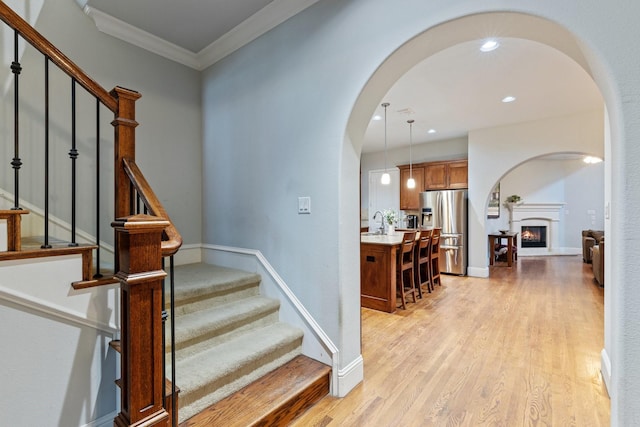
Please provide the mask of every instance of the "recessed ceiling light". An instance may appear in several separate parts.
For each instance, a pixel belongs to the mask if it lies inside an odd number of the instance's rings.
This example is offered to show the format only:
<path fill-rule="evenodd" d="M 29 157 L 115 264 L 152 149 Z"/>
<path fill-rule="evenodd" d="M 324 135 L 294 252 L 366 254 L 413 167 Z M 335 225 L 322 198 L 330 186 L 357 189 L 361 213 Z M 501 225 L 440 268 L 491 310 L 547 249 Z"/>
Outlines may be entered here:
<path fill-rule="evenodd" d="M 377 121 L 378 121 L 382 120 L 382 116 L 378 115 L 374 115 L 376 116 L 373 116 L 372 120 Z"/>
<path fill-rule="evenodd" d="M 503 104 L 504 103 L 509 103 L 514 101 L 517 99 L 513 96 L 507 96 L 502 99 Z"/>
<path fill-rule="evenodd" d="M 436 133 L 436 130 L 434 129 L 429 129 L 428 132 L 428 134 L 432 134 Z"/>
<path fill-rule="evenodd" d="M 586 156 L 583 160 L 585 163 L 590 164 L 594 164 L 602 162 L 602 159 L 597 157 L 591 156 Z"/>
<path fill-rule="evenodd" d="M 494 50 L 498 48 L 499 47 L 499 43 L 495 40 L 490 39 L 490 40 L 485 41 L 482 45 L 481 44 L 480 51 L 485 52 L 489 52 Z"/>

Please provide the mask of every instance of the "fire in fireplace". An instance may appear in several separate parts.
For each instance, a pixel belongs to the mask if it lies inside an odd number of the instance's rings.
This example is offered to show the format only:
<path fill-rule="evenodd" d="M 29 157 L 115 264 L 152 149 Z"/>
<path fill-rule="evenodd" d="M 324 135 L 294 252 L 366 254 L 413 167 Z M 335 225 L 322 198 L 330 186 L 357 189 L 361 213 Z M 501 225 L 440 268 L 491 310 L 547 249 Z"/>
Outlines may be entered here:
<path fill-rule="evenodd" d="M 541 247 L 543 248 L 547 246 L 547 235 L 546 226 L 521 226 L 521 247 L 526 248 L 537 248 Z"/>

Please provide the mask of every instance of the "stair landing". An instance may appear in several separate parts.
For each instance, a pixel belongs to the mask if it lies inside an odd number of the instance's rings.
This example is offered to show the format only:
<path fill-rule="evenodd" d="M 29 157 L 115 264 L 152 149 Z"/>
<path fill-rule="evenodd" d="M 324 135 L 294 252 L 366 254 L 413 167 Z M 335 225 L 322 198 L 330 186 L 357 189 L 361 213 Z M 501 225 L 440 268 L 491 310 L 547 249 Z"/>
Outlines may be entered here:
<path fill-rule="evenodd" d="M 329 393 L 330 375 L 331 368 L 326 365 L 305 356 L 300 355 L 281 367 L 271 372 L 235 393 L 227 397 L 180 424 L 180 427 L 197 427 L 214 426 L 237 427 L 260 426 L 285 426 Z"/>

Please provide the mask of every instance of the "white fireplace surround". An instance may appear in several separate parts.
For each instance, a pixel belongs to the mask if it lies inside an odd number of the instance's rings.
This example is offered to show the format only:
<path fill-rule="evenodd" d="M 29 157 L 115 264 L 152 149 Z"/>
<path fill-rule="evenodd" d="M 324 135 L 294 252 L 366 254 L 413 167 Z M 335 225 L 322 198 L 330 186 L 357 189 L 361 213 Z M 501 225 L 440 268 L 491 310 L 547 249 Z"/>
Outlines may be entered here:
<path fill-rule="evenodd" d="M 542 247 L 522 248 L 521 242 L 521 238 L 518 238 L 518 256 L 527 256 L 556 255 L 565 254 L 565 249 L 560 247 L 560 227 L 561 211 L 566 203 L 516 203 L 509 204 L 510 218 L 510 231 L 521 233 L 521 226 L 546 226 L 546 234 L 547 247 Z"/>

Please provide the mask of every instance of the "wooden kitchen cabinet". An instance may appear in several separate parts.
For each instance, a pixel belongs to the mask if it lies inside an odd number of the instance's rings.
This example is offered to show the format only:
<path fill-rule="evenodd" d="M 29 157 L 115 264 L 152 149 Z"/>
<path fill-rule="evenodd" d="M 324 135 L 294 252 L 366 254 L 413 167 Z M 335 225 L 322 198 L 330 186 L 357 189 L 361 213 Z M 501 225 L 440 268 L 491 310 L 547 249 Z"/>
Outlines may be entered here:
<path fill-rule="evenodd" d="M 425 177 L 425 190 L 461 189 L 468 189 L 468 164 L 467 160 L 456 160 L 454 161 L 424 163 Z"/>
<path fill-rule="evenodd" d="M 412 174 L 416 184 L 415 188 L 411 189 L 407 188 L 407 180 L 410 178 L 411 172 L 409 167 L 404 168 L 400 168 L 400 210 L 419 210 L 419 196 L 420 192 L 424 191 L 424 168 L 420 166 L 419 167 L 413 166 Z"/>
<path fill-rule="evenodd" d="M 447 168 L 445 163 L 429 163 L 431 164 L 426 164 L 424 168 L 425 172 L 425 179 L 424 186 L 425 190 L 438 190 L 447 189 L 448 185 L 447 172 Z"/>
<path fill-rule="evenodd" d="M 468 162 L 465 158 L 461 160 L 443 161 L 418 163 L 413 165 L 413 175 L 416 182 L 416 187 L 413 191 L 406 188 L 406 181 L 409 177 L 409 165 L 399 165 L 401 179 L 400 188 L 400 209 L 405 210 L 419 210 L 419 193 L 423 191 L 434 190 L 457 189 L 464 189 L 468 188 Z M 420 183 L 420 175 L 424 180 L 422 186 Z"/>
<path fill-rule="evenodd" d="M 464 189 L 468 188 L 468 164 L 467 160 L 463 160 L 459 161 L 452 161 L 447 164 L 448 174 L 448 189 Z"/>

